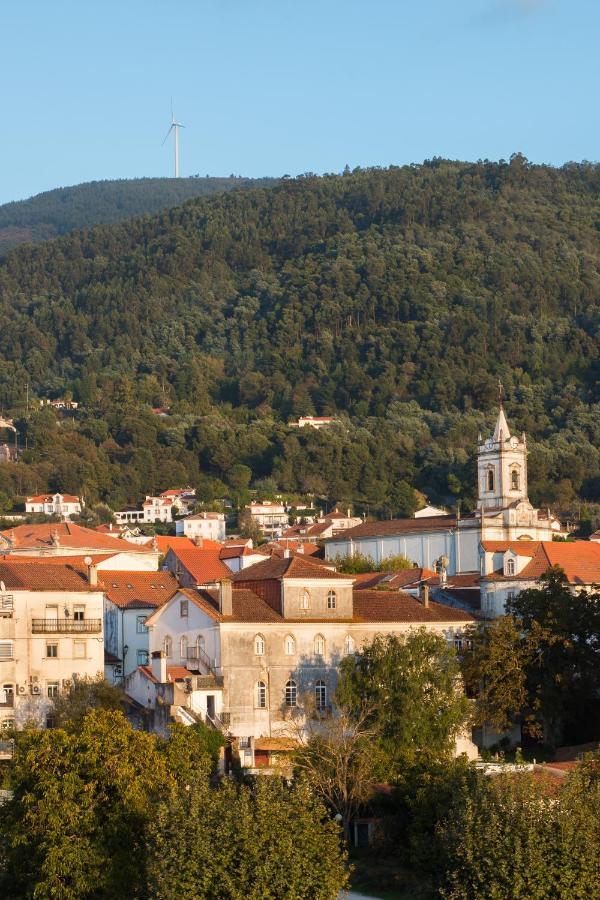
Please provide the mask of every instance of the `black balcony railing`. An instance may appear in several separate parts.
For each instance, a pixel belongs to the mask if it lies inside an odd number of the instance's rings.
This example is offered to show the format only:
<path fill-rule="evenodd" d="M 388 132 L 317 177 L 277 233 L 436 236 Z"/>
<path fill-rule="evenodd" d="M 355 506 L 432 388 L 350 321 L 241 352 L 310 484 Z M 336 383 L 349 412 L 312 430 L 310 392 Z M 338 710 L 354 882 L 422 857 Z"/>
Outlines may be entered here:
<path fill-rule="evenodd" d="M 36 618 L 32 620 L 32 633 L 61 634 L 80 634 L 99 633 L 102 629 L 102 619 L 97 619 L 75 620 L 66 618 L 64 619 L 40 619 Z"/>

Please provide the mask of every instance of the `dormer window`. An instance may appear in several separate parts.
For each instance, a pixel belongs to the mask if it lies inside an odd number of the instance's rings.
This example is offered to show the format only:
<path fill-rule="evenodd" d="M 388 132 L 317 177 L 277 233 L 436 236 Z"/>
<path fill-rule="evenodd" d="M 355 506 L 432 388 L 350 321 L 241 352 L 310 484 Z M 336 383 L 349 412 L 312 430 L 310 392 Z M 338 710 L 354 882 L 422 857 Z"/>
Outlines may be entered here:
<path fill-rule="evenodd" d="M 515 574 L 515 563 L 514 559 L 508 559 L 506 562 L 506 575 L 509 576 L 514 576 Z"/>

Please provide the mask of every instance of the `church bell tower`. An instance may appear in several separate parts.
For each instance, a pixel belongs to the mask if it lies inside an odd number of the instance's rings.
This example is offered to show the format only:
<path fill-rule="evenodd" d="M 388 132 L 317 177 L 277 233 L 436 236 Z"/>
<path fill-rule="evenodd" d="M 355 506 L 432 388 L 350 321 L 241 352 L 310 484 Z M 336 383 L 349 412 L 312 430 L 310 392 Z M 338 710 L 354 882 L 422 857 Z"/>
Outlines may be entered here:
<path fill-rule="evenodd" d="M 485 513 L 504 509 L 520 501 L 528 501 L 527 478 L 527 450 L 525 433 L 520 439 L 515 436 L 511 436 L 502 404 L 501 403 L 493 434 L 483 441 L 480 434 L 478 450 L 478 497 L 477 508 Z"/>

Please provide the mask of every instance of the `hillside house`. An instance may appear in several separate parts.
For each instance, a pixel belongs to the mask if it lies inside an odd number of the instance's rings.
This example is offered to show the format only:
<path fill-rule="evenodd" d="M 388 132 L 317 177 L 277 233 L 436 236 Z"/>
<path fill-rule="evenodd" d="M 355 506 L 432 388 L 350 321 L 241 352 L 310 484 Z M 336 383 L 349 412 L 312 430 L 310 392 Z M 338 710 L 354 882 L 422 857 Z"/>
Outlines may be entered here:
<path fill-rule="evenodd" d="M 49 516 L 56 516 L 64 520 L 69 520 L 71 516 L 81 514 L 84 504 L 81 498 L 73 495 L 56 493 L 57 494 L 43 494 L 27 497 L 25 503 L 25 509 L 26 513 L 32 513 L 43 514 Z"/>

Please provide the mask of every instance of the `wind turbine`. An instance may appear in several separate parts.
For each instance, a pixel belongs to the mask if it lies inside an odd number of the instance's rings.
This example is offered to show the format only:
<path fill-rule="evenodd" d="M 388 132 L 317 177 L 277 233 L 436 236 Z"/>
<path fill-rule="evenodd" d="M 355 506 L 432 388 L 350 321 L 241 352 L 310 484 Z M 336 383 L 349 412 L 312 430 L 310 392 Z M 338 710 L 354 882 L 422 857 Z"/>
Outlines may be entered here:
<path fill-rule="evenodd" d="M 172 131 L 174 132 L 174 150 L 175 172 L 175 178 L 179 178 L 180 174 L 179 146 L 179 128 L 186 127 L 177 121 L 174 115 L 172 103 L 171 105 L 171 123 L 168 131 L 162 143 L 164 145 Z"/>

